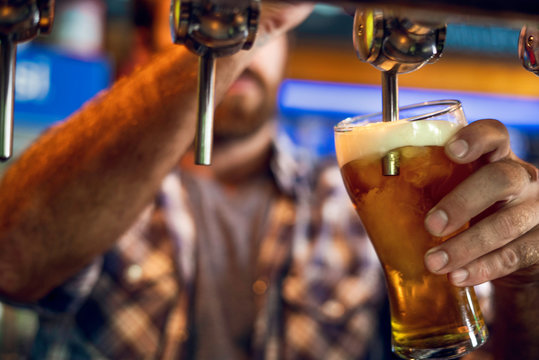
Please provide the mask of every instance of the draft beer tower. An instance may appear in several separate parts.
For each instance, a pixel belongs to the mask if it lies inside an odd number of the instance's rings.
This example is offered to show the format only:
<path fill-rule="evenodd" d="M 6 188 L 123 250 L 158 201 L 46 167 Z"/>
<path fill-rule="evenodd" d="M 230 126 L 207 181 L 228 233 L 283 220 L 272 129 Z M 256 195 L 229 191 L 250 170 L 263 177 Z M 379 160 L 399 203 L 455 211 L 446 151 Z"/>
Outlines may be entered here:
<path fill-rule="evenodd" d="M 522 44 L 520 55 L 526 68 L 537 74 L 539 66 L 537 62 L 539 43 L 538 33 L 539 15 L 539 3 L 522 0 L 503 1 L 479 0 L 471 2 L 466 0 L 349 0 L 337 1 L 325 0 L 330 4 L 357 8 L 354 24 L 354 44 L 359 58 L 373 65 L 382 71 L 383 107 L 384 120 L 391 121 L 398 119 L 398 98 L 397 75 L 418 69 L 424 65 L 436 61 L 441 55 L 445 38 L 446 20 L 467 20 L 471 18 L 476 22 L 503 22 L 521 26 L 529 21 L 531 26 L 524 28 L 521 37 Z M 200 56 L 199 71 L 198 121 L 195 160 L 196 164 L 211 165 L 213 110 L 213 87 L 216 57 L 230 55 L 242 49 L 249 49 L 254 41 L 258 23 L 260 0 L 171 0 L 171 24 L 174 43 L 185 44 L 191 51 Z M 389 154 L 384 161 L 384 172 L 388 175 L 398 175 L 398 154 Z M 277 2 L 280 0 L 263 0 L 269 2 Z M 286 0 L 298 3 L 302 0 Z M 368 8 L 373 3 L 377 8 Z"/>
<path fill-rule="evenodd" d="M 520 26 L 528 24 L 521 32 L 519 54 L 526 69 L 539 75 L 539 2 L 526 0 L 341 0 L 325 0 L 330 4 L 357 8 L 354 30 L 354 40 L 359 58 L 382 70 L 384 118 L 388 121 L 398 119 L 397 83 L 396 78 L 398 74 L 415 70 L 427 63 L 435 61 L 441 54 L 445 32 L 445 22 L 472 19 L 476 22 L 502 22 Z M 174 42 L 185 45 L 200 57 L 198 87 L 198 120 L 195 162 L 209 166 L 211 160 L 213 112 L 214 108 L 213 93 L 216 57 L 231 55 L 242 49 L 250 49 L 255 39 L 260 11 L 260 0 L 171 0 L 171 23 Z M 0 0 L 0 160 L 6 160 L 11 157 L 13 132 L 13 111 L 16 44 L 33 38 L 39 34 L 51 32 L 54 16 L 54 0 Z M 398 159 L 388 159 L 386 167 L 388 175 L 398 173 Z M 379 10 L 363 10 L 375 5 Z M 304 0 L 285 0 L 298 3 Z M 263 0 L 269 2 L 277 2 L 281 0 Z"/>

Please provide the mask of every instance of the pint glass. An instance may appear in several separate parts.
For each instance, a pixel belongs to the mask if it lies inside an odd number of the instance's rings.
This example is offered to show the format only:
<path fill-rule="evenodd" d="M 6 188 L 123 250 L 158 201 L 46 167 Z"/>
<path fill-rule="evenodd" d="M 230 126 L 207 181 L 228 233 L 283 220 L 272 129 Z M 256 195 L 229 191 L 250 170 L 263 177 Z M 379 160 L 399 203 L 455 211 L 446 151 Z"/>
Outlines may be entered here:
<path fill-rule="evenodd" d="M 451 236 L 441 238 L 430 235 L 425 229 L 424 220 L 429 210 L 458 184 L 477 168 L 477 164 L 456 164 L 446 157 L 443 146 L 457 130 L 467 124 L 460 102 L 453 99 L 419 104 L 401 108 L 399 122 L 381 122 L 381 113 L 346 119 L 335 126 L 335 141 L 337 158 L 348 193 L 364 225 L 383 267 L 390 301 L 393 352 L 403 358 L 420 359 L 458 357 L 484 344 L 487 338 L 487 330 L 473 288 L 459 288 L 450 284 L 446 275 L 434 275 L 425 268 L 423 259 L 427 250 L 439 244 Z M 384 175 L 384 166 L 390 154 L 400 174 L 392 176 Z M 466 230 L 467 225 L 458 231 Z"/>

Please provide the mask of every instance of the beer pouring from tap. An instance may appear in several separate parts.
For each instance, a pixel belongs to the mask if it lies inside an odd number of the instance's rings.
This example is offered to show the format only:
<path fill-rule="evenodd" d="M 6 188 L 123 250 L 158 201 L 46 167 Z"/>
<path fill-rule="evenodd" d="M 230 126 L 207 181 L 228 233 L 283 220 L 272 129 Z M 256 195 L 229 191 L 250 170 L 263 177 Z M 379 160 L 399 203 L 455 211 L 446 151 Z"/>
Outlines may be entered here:
<path fill-rule="evenodd" d="M 360 60 L 371 64 L 382 71 L 382 105 L 383 121 L 399 121 L 398 106 L 398 84 L 397 75 L 410 72 L 420 68 L 425 64 L 434 62 L 440 57 L 444 45 L 446 30 L 446 25 L 435 22 L 431 23 L 423 20 L 418 20 L 385 10 L 359 8 L 355 12 L 353 39 L 356 52 Z M 383 160 L 383 174 L 389 176 L 399 175 L 399 153 L 391 150 Z"/>

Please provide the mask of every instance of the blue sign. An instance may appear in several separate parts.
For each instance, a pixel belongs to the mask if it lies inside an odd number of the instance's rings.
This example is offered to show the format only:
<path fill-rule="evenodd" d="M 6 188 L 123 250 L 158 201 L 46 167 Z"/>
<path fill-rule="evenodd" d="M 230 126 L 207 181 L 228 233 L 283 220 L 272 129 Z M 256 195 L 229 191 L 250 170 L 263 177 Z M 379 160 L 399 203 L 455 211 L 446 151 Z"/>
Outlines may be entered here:
<path fill-rule="evenodd" d="M 111 70 L 108 61 L 103 57 L 91 59 L 81 59 L 63 54 L 50 48 L 29 44 L 18 46 L 15 83 L 15 124 L 42 127 L 66 118 L 97 93 L 111 85 Z"/>
<path fill-rule="evenodd" d="M 280 122 L 281 130 L 287 133 L 294 142 L 306 148 L 312 153 L 321 156 L 333 156 L 334 149 L 333 126 L 338 122 L 350 116 L 362 115 L 381 111 L 381 90 L 379 86 L 369 85 L 334 83 L 290 79 L 284 81 L 281 86 L 278 100 L 281 120 Z M 399 101 L 402 106 L 431 100 L 450 99 L 459 99 L 469 122 L 484 118 L 497 118 L 507 126 L 511 134 L 513 151 L 519 156 L 530 161 L 539 161 L 539 122 L 537 118 L 539 111 L 539 97 L 476 93 L 461 91 L 452 91 L 428 89 L 399 88 Z"/>

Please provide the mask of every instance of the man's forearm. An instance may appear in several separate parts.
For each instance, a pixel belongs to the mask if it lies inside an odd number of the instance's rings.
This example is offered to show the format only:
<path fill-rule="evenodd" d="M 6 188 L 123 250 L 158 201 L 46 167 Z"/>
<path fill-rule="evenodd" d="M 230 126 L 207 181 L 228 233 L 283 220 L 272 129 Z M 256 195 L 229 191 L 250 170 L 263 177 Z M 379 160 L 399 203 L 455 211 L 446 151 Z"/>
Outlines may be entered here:
<path fill-rule="evenodd" d="M 92 101 L 67 121 L 51 129 L 11 166 L 0 184 L 0 293 L 24 300 L 38 298 L 88 263 L 91 259 L 111 246 L 151 200 L 163 178 L 174 165 L 192 142 L 195 128 L 197 58 L 181 47 L 173 46 L 169 51 L 156 57 L 148 67 L 117 83 L 108 91 Z M 219 60 L 216 77 L 216 99 L 220 98 L 233 80 L 245 66 L 249 55 L 244 52 L 233 57 Z"/>
<path fill-rule="evenodd" d="M 491 340 L 494 353 L 495 360 L 515 359 L 528 360 L 539 359 L 539 282 L 529 284 L 516 287 L 505 287 L 497 286 L 495 289 L 495 298 L 494 302 L 495 316 L 494 323 L 492 327 L 492 336 Z"/>

